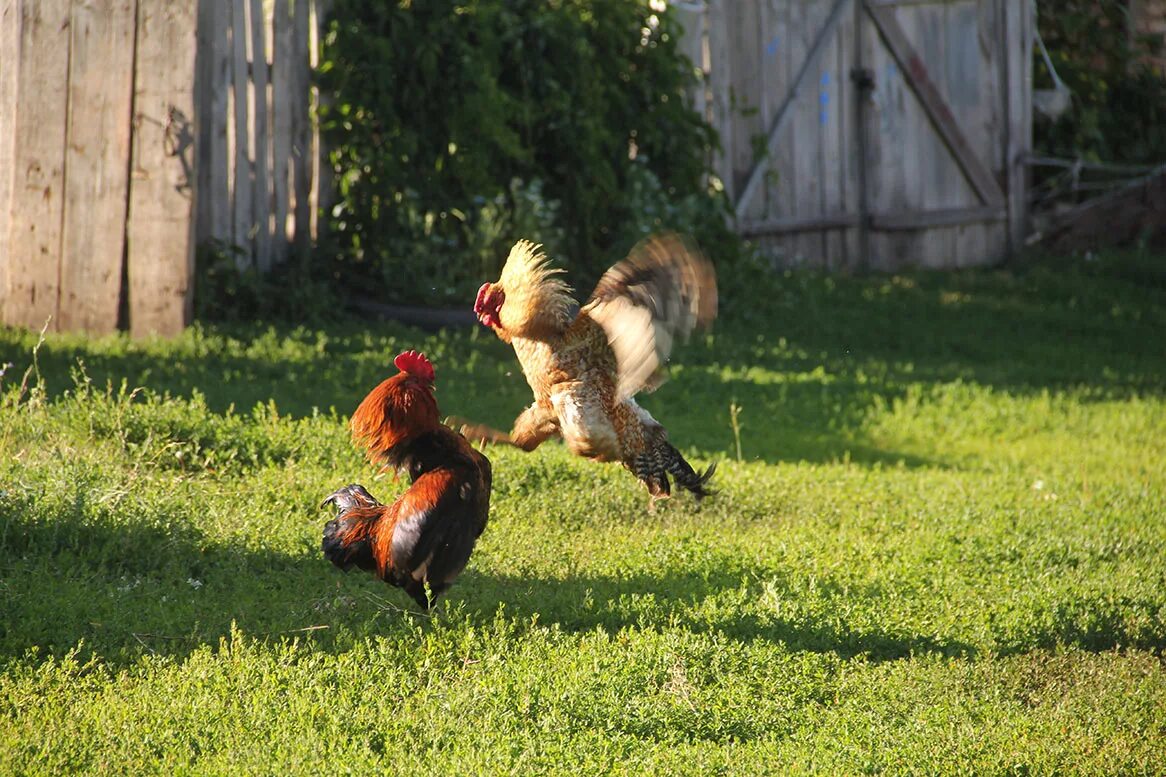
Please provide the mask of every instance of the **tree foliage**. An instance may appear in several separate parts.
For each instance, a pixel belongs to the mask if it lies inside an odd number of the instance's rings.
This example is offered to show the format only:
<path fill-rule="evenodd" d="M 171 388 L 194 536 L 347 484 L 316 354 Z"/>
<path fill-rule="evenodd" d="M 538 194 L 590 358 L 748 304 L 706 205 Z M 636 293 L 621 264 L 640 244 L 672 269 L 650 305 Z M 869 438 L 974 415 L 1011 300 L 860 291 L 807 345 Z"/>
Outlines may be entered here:
<path fill-rule="evenodd" d="M 512 241 L 520 235 L 545 243 L 559 262 L 569 263 L 576 279 L 592 277 L 646 230 L 668 227 L 695 231 L 706 241 L 731 239 L 723 224 L 723 199 L 706 188 L 707 157 L 716 135 L 688 105 L 684 95 L 696 78 L 692 65 L 676 48 L 679 30 L 667 13 L 655 17 L 643 0 L 444 0 L 368 3 L 361 0 L 337 0 L 327 27 L 320 70 L 321 122 L 336 177 L 336 203 L 328 223 L 340 277 L 360 280 L 388 300 L 463 304 L 481 282 L 496 272 Z"/>
<path fill-rule="evenodd" d="M 1149 58 L 1156 50 L 1153 42 L 1130 34 L 1129 5 L 1127 0 L 1042 0 L 1038 7 L 1038 26 L 1055 68 L 1073 95 L 1070 109 L 1055 122 L 1037 121 L 1035 143 L 1040 152 L 1058 156 L 1108 162 L 1151 163 L 1166 160 L 1166 79 Z M 1035 88 L 1051 88 L 1054 82 L 1039 52 L 1035 64 Z"/>

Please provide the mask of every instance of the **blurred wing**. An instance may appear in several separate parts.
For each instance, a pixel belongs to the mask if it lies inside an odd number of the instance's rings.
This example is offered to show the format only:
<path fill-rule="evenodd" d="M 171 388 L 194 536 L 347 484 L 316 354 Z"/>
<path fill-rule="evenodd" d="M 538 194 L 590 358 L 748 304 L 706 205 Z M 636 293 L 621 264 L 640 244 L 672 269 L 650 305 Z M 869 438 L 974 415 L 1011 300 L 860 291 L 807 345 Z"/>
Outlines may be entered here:
<path fill-rule="evenodd" d="M 392 533 L 391 548 L 392 567 L 398 572 L 418 580 L 427 579 L 433 582 L 449 582 L 464 568 L 485 517 L 476 515 L 481 501 L 481 479 L 460 477 L 456 470 L 441 469 L 427 473 L 418 478 L 398 502 L 397 520 Z"/>
<path fill-rule="evenodd" d="M 676 234 L 664 234 L 648 238 L 637 245 L 626 259 L 613 266 L 604 274 L 583 310 L 602 327 L 614 351 L 618 367 L 617 392 L 619 402 L 643 390 L 653 391 L 667 379 L 666 368 L 674 342 L 687 338 L 694 328 L 709 326 L 717 314 L 717 291 L 714 268 L 692 241 Z"/>

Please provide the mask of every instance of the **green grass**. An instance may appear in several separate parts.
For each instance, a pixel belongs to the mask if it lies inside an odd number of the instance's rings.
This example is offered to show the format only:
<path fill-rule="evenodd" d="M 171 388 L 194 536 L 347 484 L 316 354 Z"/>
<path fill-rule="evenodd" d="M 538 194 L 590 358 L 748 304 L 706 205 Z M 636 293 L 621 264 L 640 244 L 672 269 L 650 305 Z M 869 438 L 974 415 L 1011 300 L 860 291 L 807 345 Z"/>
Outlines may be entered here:
<path fill-rule="evenodd" d="M 403 347 L 423 347 L 436 362 L 442 411 L 505 426 L 530 398 L 512 352 L 485 332 L 428 335 L 394 325 L 345 323 L 316 328 L 198 326 L 173 342 L 48 336 L 22 391 L 37 335 L 0 329 L 0 395 L 0 773 L 336 773 L 866 773 L 1161 773 L 1166 751 L 1166 257 L 1109 257 L 1090 263 L 1053 259 L 1018 270 L 842 278 L 792 273 L 742 294 L 727 281 L 721 323 L 679 354 L 671 383 L 643 400 L 695 464 L 718 460 L 718 495 L 698 508 L 684 496 L 649 515 L 644 491 L 621 468 L 573 459 L 556 443 L 530 454 L 489 448 L 497 476 L 491 519 L 466 572 L 431 618 L 417 614 L 403 594 L 361 574 L 342 575 L 321 558 L 319 499 L 339 485 L 359 480 L 384 499 L 403 487 L 375 474 L 346 440 L 345 417 Z M 738 404 L 742 460 L 738 462 L 729 405 Z"/>

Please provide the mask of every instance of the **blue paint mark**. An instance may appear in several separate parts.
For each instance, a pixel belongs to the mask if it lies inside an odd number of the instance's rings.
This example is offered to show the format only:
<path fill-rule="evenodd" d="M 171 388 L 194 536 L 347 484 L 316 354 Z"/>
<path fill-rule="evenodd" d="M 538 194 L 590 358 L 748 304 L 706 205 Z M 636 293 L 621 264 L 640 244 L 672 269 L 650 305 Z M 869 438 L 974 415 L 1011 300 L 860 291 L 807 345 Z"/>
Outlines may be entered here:
<path fill-rule="evenodd" d="M 821 87 L 819 93 L 819 121 L 820 125 L 825 126 L 828 122 L 828 108 L 830 100 L 830 93 L 829 89 L 830 81 L 830 76 L 829 72 L 824 72 L 821 76 L 820 81 Z"/>
<path fill-rule="evenodd" d="M 779 37 L 775 36 L 766 46 L 765 51 L 766 55 L 772 57 L 777 53 L 779 46 Z"/>

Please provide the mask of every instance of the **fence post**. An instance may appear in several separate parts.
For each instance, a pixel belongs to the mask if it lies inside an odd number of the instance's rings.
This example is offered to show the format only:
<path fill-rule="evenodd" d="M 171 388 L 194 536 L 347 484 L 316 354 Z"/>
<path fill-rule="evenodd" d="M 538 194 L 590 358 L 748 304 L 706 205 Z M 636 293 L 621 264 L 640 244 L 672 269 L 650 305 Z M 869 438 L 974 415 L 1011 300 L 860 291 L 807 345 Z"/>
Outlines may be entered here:
<path fill-rule="evenodd" d="M 193 201 L 195 192 L 193 106 L 197 10 L 189 3 L 173 3 L 168 0 L 139 0 L 129 206 L 127 229 L 127 260 L 130 330 L 133 336 L 178 334 L 190 322 L 193 310 Z"/>

